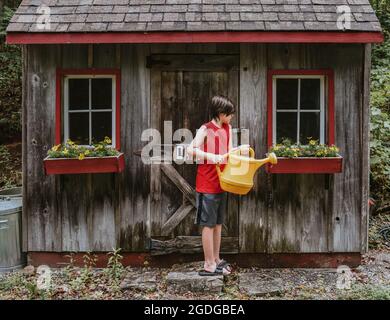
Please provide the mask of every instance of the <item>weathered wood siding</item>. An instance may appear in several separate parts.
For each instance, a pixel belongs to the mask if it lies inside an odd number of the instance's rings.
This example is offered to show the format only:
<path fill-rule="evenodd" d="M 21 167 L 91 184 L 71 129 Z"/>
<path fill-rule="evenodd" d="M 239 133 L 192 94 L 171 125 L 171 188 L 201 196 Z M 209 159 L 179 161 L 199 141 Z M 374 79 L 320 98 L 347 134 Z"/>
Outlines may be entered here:
<path fill-rule="evenodd" d="M 344 158 L 343 173 L 332 175 L 306 175 L 276 174 L 271 177 L 262 172 L 258 175 L 256 189 L 247 197 L 242 197 L 240 205 L 240 252 L 359 252 L 366 247 L 367 220 L 367 198 L 368 180 L 366 176 L 368 168 L 367 148 L 368 134 L 367 121 L 368 99 L 363 103 L 363 86 L 367 95 L 367 76 L 363 82 L 364 47 L 360 45 L 323 45 L 241 44 L 241 77 L 240 81 L 241 127 L 250 129 L 250 143 L 255 146 L 258 157 L 264 157 L 266 150 L 267 126 L 267 95 L 266 74 L 268 69 L 333 69 L 335 76 L 335 128 L 336 144 Z"/>
<path fill-rule="evenodd" d="M 24 166 L 25 205 L 23 210 L 28 213 L 24 220 L 25 251 L 110 251 L 114 247 L 120 247 L 128 251 L 144 251 L 146 240 L 145 236 L 147 211 L 149 200 L 149 170 L 133 152 L 141 148 L 141 132 L 149 126 L 149 73 L 145 66 L 145 59 L 149 51 L 149 46 L 123 46 L 103 45 L 95 46 L 91 52 L 89 45 L 38 46 L 34 45 L 26 47 L 25 56 L 27 67 L 25 88 L 27 97 L 24 106 L 24 125 L 26 129 L 23 143 L 26 155 Z M 122 93 L 121 102 L 121 149 L 126 155 L 126 170 L 122 175 L 108 174 L 89 174 L 79 175 L 45 176 L 42 161 L 48 149 L 54 144 L 55 124 L 55 108 L 56 68 L 120 68 L 122 75 L 121 89 Z"/>
<path fill-rule="evenodd" d="M 267 88 L 266 77 L 268 69 L 310 69 L 329 68 L 335 71 L 335 141 L 344 157 L 343 173 L 335 175 L 267 175 L 263 168 L 257 176 L 254 191 L 239 200 L 239 252 L 359 252 L 365 250 L 367 243 L 368 151 L 368 100 L 369 48 L 359 45 L 291 45 L 243 44 L 232 50 L 232 45 L 94 45 L 92 51 L 89 45 L 31 45 L 24 48 L 24 63 L 26 67 L 24 75 L 23 134 L 24 204 L 23 224 L 24 251 L 108 251 L 118 246 L 127 251 L 146 251 L 150 227 L 150 167 L 143 164 L 134 151 L 140 150 L 145 143 L 140 140 L 142 131 L 151 126 L 150 69 L 146 69 L 146 57 L 151 54 L 216 53 L 240 54 L 239 127 L 250 130 L 250 144 L 255 148 L 258 159 L 264 157 L 267 150 Z M 121 148 L 126 157 L 126 168 L 123 174 L 98 174 L 59 176 L 44 176 L 43 161 L 48 149 L 54 144 L 55 124 L 55 82 L 56 68 L 89 68 L 121 68 Z"/>

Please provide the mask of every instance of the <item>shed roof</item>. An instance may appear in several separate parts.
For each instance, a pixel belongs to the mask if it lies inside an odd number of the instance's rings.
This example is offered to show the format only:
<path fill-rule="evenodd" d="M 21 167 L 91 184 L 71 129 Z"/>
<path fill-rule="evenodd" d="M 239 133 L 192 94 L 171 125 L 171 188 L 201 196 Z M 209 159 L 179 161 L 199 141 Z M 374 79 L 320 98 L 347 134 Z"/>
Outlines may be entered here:
<path fill-rule="evenodd" d="M 308 32 L 341 32 L 345 31 L 360 32 L 381 32 L 380 24 L 368 0 L 108 0 L 23 0 L 12 19 L 7 29 L 7 33 L 92 33 L 143 32 L 206 32 L 258 31 L 267 32 L 283 31 Z M 347 30 L 338 29 L 337 20 L 340 15 L 337 11 L 337 6 L 347 6 L 351 9 L 351 28 Z M 48 13 L 38 9 L 43 3 L 50 9 L 50 29 L 41 29 L 39 23 L 42 19 L 42 13 Z"/>

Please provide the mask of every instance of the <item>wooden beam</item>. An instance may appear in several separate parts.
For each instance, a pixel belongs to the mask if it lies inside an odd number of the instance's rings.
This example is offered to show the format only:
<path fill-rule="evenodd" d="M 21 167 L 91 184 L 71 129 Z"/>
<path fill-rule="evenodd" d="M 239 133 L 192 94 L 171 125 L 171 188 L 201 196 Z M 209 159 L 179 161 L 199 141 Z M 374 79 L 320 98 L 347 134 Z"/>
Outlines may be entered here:
<path fill-rule="evenodd" d="M 149 56 L 147 60 L 147 68 L 150 68 L 167 71 L 187 70 L 192 71 L 204 71 L 208 72 L 217 71 L 228 71 L 235 67 L 239 67 L 239 55 L 227 53 L 226 55 L 204 54 L 198 54 L 194 55 L 186 54 L 187 55 L 179 54 L 173 54 L 169 55 L 165 54 L 162 55 L 156 54 Z"/>
<path fill-rule="evenodd" d="M 192 204 L 182 204 L 176 211 L 165 223 L 163 226 L 161 231 L 163 236 L 165 236 L 169 235 L 176 226 L 189 214 L 194 207 Z"/>
<path fill-rule="evenodd" d="M 22 51 L 22 65 L 23 63 L 22 72 L 22 181 L 23 197 L 22 226 L 22 249 L 24 252 L 28 251 L 28 220 L 27 199 L 28 171 L 27 166 L 27 124 L 28 120 L 27 118 L 28 112 L 27 112 L 29 104 L 28 99 L 29 80 L 28 77 L 28 46 L 23 44 Z"/>
<path fill-rule="evenodd" d="M 191 203 L 194 206 L 196 206 L 196 202 L 195 191 L 188 183 L 177 171 L 171 164 L 163 163 L 160 165 L 161 169 L 166 175 L 177 187 Z"/>
<path fill-rule="evenodd" d="M 6 44 L 51 44 L 94 43 L 379 43 L 383 42 L 383 34 L 380 32 L 315 32 L 311 31 L 297 32 L 290 32 L 250 31 L 238 31 L 230 32 L 226 31 L 214 32 L 173 32 L 166 31 L 162 32 L 120 32 L 114 33 L 110 32 L 100 33 L 21 33 L 7 33 Z"/>
<path fill-rule="evenodd" d="M 179 236 L 175 238 L 170 240 L 164 241 L 153 239 L 151 239 L 151 255 L 164 255 L 177 252 L 180 253 L 203 253 L 202 241 L 200 236 Z M 221 253 L 225 254 L 229 254 L 238 253 L 238 237 L 221 237 Z"/>
<path fill-rule="evenodd" d="M 369 214 L 368 199 L 369 201 L 369 188 L 370 160 L 370 150 L 369 146 L 370 136 L 370 130 L 369 126 L 370 122 L 370 85 L 371 63 L 371 45 L 369 44 L 364 45 L 363 66 L 363 84 L 361 110 L 360 114 L 361 116 L 361 135 L 360 139 L 362 151 L 361 158 L 362 165 L 361 170 L 362 177 L 361 178 L 361 251 L 362 255 L 368 251 L 368 236 Z"/>
<path fill-rule="evenodd" d="M 231 254 L 225 258 L 230 262 L 236 264 L 240 267 L 244 268 L 248 267 L 273 268 L 336 268 L 340 265 L 347 265 L 351 267 L 358 267 L 361 263 L 361 254 L 358 252 L 344 252 L 340 253 L 283 253 L 275 254 L 257 253 Z M 167 268 L 179 263 L 186 263 L 204 260 L 202 253 L 194 254 L 190 254 L 152 255 L 149 253 L 142 253 L 122 252 L 123 260 L 121 261 L 124 266 L 139 267 L 143 267 L 146 260 L 149 266 L 154 267 Z M 46 265 L 55 268 L 66 267 L 69 263 L 69 252 L 28 252 L 28 259 L 32 266 Z M 95 252 L 98 260 L 96 264 L 96 268 L 106 268 L 109 256 L 106 252 Z M 75 261 L 75 266 L 80 267 L 84 267 L 83 257 L 87 252 L 76 252 L 73 257 Z"/>

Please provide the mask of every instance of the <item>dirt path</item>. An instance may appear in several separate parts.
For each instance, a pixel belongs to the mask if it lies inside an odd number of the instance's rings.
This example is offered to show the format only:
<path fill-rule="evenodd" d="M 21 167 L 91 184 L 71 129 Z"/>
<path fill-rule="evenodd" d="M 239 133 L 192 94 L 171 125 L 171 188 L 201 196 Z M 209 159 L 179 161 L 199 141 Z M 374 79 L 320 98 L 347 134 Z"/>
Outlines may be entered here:
<path fill-rule="evenodd" d="M 52 269 L 50 279 L 48 283 L 48 290 L 40 289 L 38 282 L 45 285 L 45 281 L 38 273 L 43 274 L 42 270 L 37 270 L 32 267 L 27 267 L 22 271 L 0 275 L 0 299 L 163 299 L 285 299 L 390 299 L 390 251 L 372 251 L 364 257 L 362 265 L 354 269 L 345 268 L 333 269 L 236 269 L 232 275 L 228 277 L 207 281 L 203 279 L 187 277 L 190 273 L 196 277 L 196 271 L 201 267 L 201 262 L 186 264 L 176 265 L 168 269 L 146 268 L 127 268 L 122 270 L 119 264 L 106 269 L 80 268 L 74 268 L 70 266 L 64 269 Z M 347 276 L 347 282 L 342 280 Z"/>

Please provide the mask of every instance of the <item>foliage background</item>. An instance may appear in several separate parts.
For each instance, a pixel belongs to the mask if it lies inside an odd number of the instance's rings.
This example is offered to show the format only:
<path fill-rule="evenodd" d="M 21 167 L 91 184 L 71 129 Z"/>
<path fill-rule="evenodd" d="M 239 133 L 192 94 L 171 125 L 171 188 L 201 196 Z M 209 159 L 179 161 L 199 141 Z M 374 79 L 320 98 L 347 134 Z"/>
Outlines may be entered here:
<path fill-rule="evenodd" d="M 371 159 L 371 193 L 374 199 L 378 200 L 378 205 L 382 207 L 389 205 L 390 199 L 390 70 L 389 66 L 390 60 L 390 1 L 386 0 L 372 0 L 371 2 L 381 23 L 385 39 L 383 44 L 374 46 L 372 54 L 371 98 L 371 139 L 370 143 Z"/>

